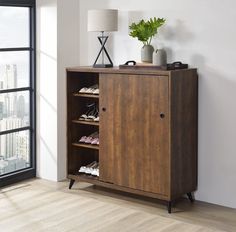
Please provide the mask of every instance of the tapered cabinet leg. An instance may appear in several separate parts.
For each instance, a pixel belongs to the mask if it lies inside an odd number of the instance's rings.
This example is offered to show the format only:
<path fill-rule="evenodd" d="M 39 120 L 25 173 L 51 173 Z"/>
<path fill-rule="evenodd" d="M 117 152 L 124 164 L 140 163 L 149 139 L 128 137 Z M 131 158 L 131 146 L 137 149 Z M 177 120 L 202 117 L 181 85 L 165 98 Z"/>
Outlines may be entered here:
<path fill-rule="evenodd" d="M 168 201 L 167 204 L 168 213 L 171 214 L 172 204 L 172 202 L 170 201 Z"/>
<path fill-rule="evenodd" d="M 187 193 L 188 199 L 189 197 L 190 202 L 194 202 L 194 200 L 191 192 Z"/>
<path fill-rule="evenodd" d="M 69 188 L 70 190 L 75 182 L 75 180 L 71 179 L 69 184 Z"/>

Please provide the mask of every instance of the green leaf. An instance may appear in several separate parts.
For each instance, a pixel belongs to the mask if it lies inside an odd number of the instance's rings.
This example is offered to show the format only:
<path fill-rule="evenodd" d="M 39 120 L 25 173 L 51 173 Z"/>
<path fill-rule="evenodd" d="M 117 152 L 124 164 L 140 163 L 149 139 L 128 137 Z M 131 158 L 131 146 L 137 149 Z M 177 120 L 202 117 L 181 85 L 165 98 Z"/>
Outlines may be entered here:
<path fill-rule="evenodd" d="M 167 21 L 163 18 L 159 18 L 153 17 L 155 18 L 150 18 L 150 20 L 146 21 L 142 20 L 137 23 L 132 23 L 129 27 L 130 31 L 129 35 L 132 37 L 137 38 L 137 39 L 145 44 L 150 44 L 153 37 L 154 36 L 158 33 L 158 29 Z"/>

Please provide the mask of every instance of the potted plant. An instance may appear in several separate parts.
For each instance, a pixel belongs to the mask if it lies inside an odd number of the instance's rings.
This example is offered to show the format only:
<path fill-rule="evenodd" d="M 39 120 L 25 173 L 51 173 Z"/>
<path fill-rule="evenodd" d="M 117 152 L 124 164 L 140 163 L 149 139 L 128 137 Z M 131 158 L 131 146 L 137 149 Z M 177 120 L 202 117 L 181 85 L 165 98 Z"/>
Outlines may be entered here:
<path fill-rule="evenodd" d="M 158 29 L 164 24 L 166 20 L 163 18 L 159 18 L 153 17 L 155 18 L 150 18 L 148 21 L 142 20 L 137 23 L 133 23 L 129 26 L 130 32 L 130 34 L 129 35 L 135 38 L 135 37 L 144 44 L 141 50 L 141 61 L 143 62 L 147 62 L 151 63 L 152 61 L 152 56 L 154 49 L 152 45 L 151 44 L 152 38 L 158 33 Z"/>

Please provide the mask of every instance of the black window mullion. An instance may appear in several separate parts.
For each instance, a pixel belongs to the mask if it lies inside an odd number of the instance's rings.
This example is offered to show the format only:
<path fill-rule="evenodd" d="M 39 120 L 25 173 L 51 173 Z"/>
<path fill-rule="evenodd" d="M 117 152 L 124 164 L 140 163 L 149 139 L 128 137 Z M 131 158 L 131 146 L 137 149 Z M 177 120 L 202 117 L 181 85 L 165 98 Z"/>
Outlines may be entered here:
<path fill-rule="evenodd" d="M 6 6 L 21 7 L 35 7 L 35 0 L 0 0 L 0 6 Z"/>
<path fill-rule="evenodd" d="M 29 87 L 9 89 L 0 90 L 0 94 L 7 93 L 25 91 L 29 91 L 29 95 L 30 113 L 29 126 L 8 130 L 4 131 L 0 131 L 0 135 L 5 135 L 22 131 L 29 130 L 29 150 L 30 160 L 31 166 L 27 168 L 23 169 L 17 170 L 13 172 L 0 175 L 0 187 L 9 184 L 25 179 L 35 177 L 36 173 L 36 134 L 35 130 L 36 124 L 36 91 L 35 93 L 36 85 L 36 80 L 35 82 L 36 74 L 36 36 L 35 38 L 36 30 L 36 17 L 35 0 L 0 0 L 0 6 L 23 7 L 29 7 L 30 15 L 29 13 L 30 21 L 29 19 L 30 34 L 29 47 L 20 47 L 0 48 L 0 52 L 29 51 L 29 63 L 30 63 L 29 67 L 30 71 L 29 80 Z"/>
<path fill-rule="evenodd" d="M 30 51 L 33 49 L 29 47 L 16 47 L 14 48 L 0 48 L 0 52 L 11 52 L 14 51 L 12 52 L 17 51 Z"/>
<path fill-rule="evenodd" d="M 19 92 L 26 91 L 30 91 L 31 89 L 31 87 L 23 87 L 21 88 L 7 89 L 0 90 L 0 94 L 8 93 Z"/>
<path fill-rule="evenodd" d="M 30 95 L 30 144 L 31 162 L 31 166 L 35 168 L 36 168 L 36 135 L 35 131 L 36 123 L 36 95 L 35 91 L 36 87 L 36 55 L 35 51 L 36 45 L 36 36 L 35 38 L 36 32 L 36 8 L 31 6 L 29 9 L 30 11 L 30 39 L 30 49 L 31 47 L 30 54 L 30 82 L 30 88 L 31 86 Z"/>
<path fill-rule="evenodd" d="M 0 136 L 3 135 L 14 133 L 26 130 L 31 130 L 31 127 L 29 126 L 25 127 L 22 127 L 14 129 L 4 131 L 0 131 Z"/>

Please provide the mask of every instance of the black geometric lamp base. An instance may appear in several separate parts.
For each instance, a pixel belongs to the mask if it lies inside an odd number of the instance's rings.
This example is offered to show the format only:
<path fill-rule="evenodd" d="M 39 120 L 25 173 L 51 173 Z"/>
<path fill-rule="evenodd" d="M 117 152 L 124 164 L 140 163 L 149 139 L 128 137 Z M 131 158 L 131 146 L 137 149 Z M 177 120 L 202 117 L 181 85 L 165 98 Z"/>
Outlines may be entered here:
<path fill-rule="evenodd" d="M 96 68 L 109 68 L 113 67 L 113 64 L 94 64 L 93 67 Z"/>
<path fill-rule="evenodd" d="M 113 67 L 113 64 L 111 59 L 105 47 L 105 45 L 108 39 L 108 36 L 104 36 L 102 33 L 102 36 L 98 36 L 98 39 L 101 45 L 101 48 L 95 61 L 93 65 L 94 68 L 109 68 Z M 107 58 L 109 61 L 109 63 L 105 64 L 104 61 L 104 53 L 105 53 Z M 100 55 L 102 55 L 102 64 L 97 64 L 98 58 L 99 60 Z"/>

